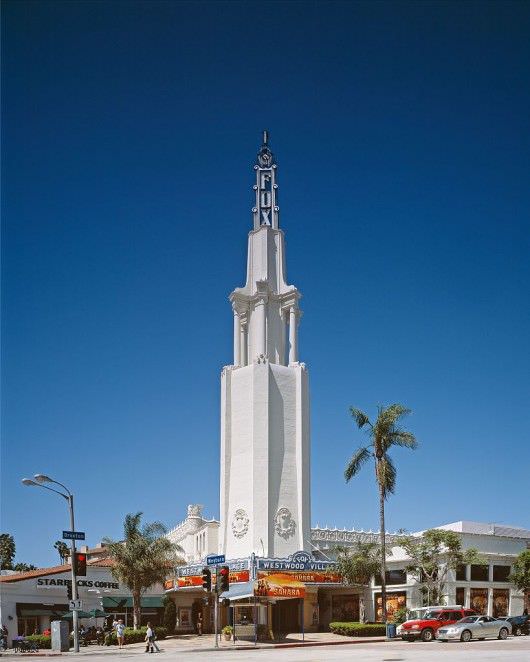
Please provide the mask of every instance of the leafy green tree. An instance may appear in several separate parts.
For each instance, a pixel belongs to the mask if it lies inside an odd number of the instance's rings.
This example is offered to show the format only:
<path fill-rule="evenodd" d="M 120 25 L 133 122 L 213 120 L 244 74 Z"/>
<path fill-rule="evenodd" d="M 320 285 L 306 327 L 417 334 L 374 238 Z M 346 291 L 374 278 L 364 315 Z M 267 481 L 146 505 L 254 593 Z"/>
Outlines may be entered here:
<path fill-rule="evenodd" d="M 513 566 L 509 579 L 519 590 L 525 592 L 530 590 L 530 548 L 521 552 L 518 556 Z"/>
<path fill-rule="evenodd" d="M 336 548 L 338 568 L 339 573 L 341 574 L 344 582 L 349 585 L 359 585 L 364 586 L 368 585 L 374 576 L 380 572 L 381 564 L 381 555 L 379 545 L 375 543 L 367 542 L 357 542 L 353 548 L 339 547 Z M 361 594 L 359 598 L 359 602 L 360 622 L 365 623 L 365 613 L 364 596 Z"/>
<path fill-rule="evenodd" d="M 463 551 L 460 537 L 456 532 L 439 529 L 431 529 L 426 531 L 420 536 L 407 536 L 402 538 L 399 543 L 411 560 L 406 571 L 414 576 L 421 585 L 428 604 L 441 604 L 444 597 L 445 584 L 449 570 L 456 570 L 459 565 L 487 563 L 474 547 Z"/>
<path fill-rule="evenodd" d="M 58 552 L 60 559 L 60 564 L 64 564 L 68 558 L 70 554 L 70 548 L 64 541 L 58 540 L 54 543 L 54 547 Z"/>
<path fill-rule="evenodd" d="M 163 618 L 164 628 L 165 626 L 169 634 L 173 634 L 175 628 L 176 622 L 176 606 L 174 600 L 172 600 L 170 596 L 166 595 L 163 600 L 164 610 Z"/>
<path fill-rule="evenodd" d="M 20 563 L 16 563 L 13 567 L 13 570 L 20 572 L 25 572 L 31 570 L 36 570 L 37 568 L 36 566 L 32 564 L 28 564 L 23 562 L 18 562 Z"/>
<path fill-rule="evenodd" d="M 413 434 L 401 428 L 399 424 L 401 419 L 412 411 L 399 404 L 393 404 L 387 407 L 378 406 L 378 413 L 376 421 L 372 424 L 367 415 L 359 409 L 351 407 L 350 412 L 359 429 L 363 429 L 368 433 L 370 440 L 369 444 L 358 449 L 354 454 L 346 467 L 344 474 L 347 482 L 353 477 L 358 474 L 362 466 L 371 458 L 375 463 L 375 472 L 379 495 L 380 541 L 381 549 L 381 569 L 382 583 L 381 587 L 383 616 L 383 622 L 387 621 L 386 594 L 386 577 L 385 502 L 389 495 L 395 492 L 396 470 L 389 454 L 390 449 L 397 446 L 413 449 L 417 448 L 417 442 Z"/>
<path fill-rule="evenodd" d="M 0 569 L 13 570 L 13 562 L 16 551 L 16 547 L 14 537 L 7 533 L 2 533 L 0 536 Z"/>
<path fill-rule="evenodd" d="M 171 542 L 165 535 L 167 531 L 163 524 L 157 522 L 141 525 L 142 512 L 134 514 L 128 514 L 124 521 L 124 541 L 117 541 L 107 538 L 103 541 L 107 547 L 109 555 L 114 561 L 111 571 L 114 577 L 126 585 L 132 593 L 133 605 L 133 623 L 135 630 L 140 626 L 141 618 L 141 596 L 144 591 L 155 584 L 164 582 L 166 578 L 182 560 L 177 554 L 183 551 L 179 546 Z"/>

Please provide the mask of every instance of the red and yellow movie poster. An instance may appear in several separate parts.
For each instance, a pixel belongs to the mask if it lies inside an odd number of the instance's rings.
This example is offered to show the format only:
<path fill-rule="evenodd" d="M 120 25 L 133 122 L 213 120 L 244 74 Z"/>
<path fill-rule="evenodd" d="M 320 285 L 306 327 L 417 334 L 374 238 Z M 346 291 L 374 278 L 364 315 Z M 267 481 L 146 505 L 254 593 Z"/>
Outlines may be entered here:
<path fill-rule="evenodd" d="M 201 575 L 188 575 L 184 576 L 178 577 L 178 588 L 193 587 L 202 587 L 203 580 Z"/>
<path fill-rule="evenodd" d="M 229 571 L 229 580 L 230 584 L 234 584 L 238 583 L 247 582 L 250 580 L 250 573 L 248 569 L 246 570 Z M 212 585 L 216 585 L 216 577 L 214 573 L 212 576 Z"/>
<path fill-rule="evenodd" d="M 275 573 L 266 571 L 258 571 L 257 582 L 255 589 L 255 596 L 267 597 L 300 598 L 305 597 L 305 584 L 294 578 L 294 574 L 306 574 L 304 573 L 283 573 L 279 572 Z"/>

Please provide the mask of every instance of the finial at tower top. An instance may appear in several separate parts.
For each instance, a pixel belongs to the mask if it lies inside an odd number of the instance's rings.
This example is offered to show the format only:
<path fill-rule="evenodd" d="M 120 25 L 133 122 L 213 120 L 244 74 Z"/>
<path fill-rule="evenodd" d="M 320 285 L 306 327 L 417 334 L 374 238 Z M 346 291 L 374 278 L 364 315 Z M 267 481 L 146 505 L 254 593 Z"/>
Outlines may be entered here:
<path fill-rule="evenodd" d="M 266 145 L 268 144 L 268 132 L 269 131 L 265 130 L 263 132 L 263 144 Z"/>

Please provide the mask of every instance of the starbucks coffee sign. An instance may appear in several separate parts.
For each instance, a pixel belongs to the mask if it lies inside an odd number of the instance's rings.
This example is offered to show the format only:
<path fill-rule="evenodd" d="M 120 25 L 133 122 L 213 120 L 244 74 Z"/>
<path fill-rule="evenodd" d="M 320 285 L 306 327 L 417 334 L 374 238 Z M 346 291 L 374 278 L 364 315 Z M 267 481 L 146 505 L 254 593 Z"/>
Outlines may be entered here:
<path fill-rule="evenodd" d="M 93 588 L 116 589 L 121 588 L 118 582 L 109 581 L 78 579 L 76 583 L 79 588 Z M 37 578 L 36 588 L 66 587 L 70 586 L 72 583 L 70 579 L 52 578 Z"/>

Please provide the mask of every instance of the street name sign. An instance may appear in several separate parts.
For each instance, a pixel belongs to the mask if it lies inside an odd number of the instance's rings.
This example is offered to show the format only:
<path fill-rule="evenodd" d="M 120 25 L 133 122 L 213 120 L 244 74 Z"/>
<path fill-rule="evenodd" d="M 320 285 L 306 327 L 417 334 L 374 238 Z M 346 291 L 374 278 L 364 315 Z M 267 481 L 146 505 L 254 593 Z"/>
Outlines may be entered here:
<path fill-rule="evenodd" d="M 225 555 L 211 555 L 206 558 L 207 565 L 215 565 L 220 564 L 225 562 Z"/>
<path fill-rule="evenodd" d="M 63 531 L 63 539 L 74 540 L 85 540 L 85 532 L 75 531 Z"/>
<path fill-rule="evenodd" d="M 69 603 L 69 607 L 70 611 L 78 611 L 82 610 L 82 600 L 80 599 L 76 599 L 74 600 L 70 600 Z"/>

